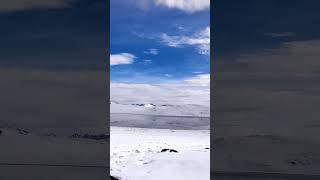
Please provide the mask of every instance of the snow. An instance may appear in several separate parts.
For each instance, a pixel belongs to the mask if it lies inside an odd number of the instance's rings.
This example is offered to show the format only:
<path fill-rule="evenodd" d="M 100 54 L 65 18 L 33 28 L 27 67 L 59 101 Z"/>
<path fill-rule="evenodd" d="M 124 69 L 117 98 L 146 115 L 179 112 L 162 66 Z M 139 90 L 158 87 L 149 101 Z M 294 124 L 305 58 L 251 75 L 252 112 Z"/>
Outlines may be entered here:
<path fill-rule="evenodd" d="M 156 106 L 152 104 L 145 104 L 144 107 L 149 108 L 154 108 Z"/>
<path fill-rule="evenodd" d="M 151 103 L 147 104 L 123 104 L 116 102 L 111 102 L 110 107 L 111 116 L 110 122 L 111 126 L 110 131 L 110 174 L 122 180 L 161 180 L 165 179 L 184 180 L 210 180 L 210 130 L 209 107 L 195 104 L 186 104 L 180 105 Z M 160 152 L 164 149 L 176 150 L 178 152 Z"/>
<path fill-rule="evenodd" d="M 180 130 L 160 129 L 117 127 L 111 127 L 110 150 L 110 157 L 111 175 L 119 178 L 122 180 L 161 180 L 165 179 L 184 180 L 198 180 L 196 179 L 206 180 L 210 179 L 210 130 Z M 172 149 L 179 151 L 177 153 L 173 152 L 162 152 L 160 151 L 165 148 Z"/>

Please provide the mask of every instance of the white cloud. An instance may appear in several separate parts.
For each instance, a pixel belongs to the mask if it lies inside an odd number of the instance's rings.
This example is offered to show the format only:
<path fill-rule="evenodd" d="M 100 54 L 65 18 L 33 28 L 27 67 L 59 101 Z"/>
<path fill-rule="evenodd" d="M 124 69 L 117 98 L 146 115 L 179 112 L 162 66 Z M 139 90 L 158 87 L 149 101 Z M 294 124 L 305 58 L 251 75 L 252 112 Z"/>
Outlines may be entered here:
<path fill-rule="evenodd" d="M 11 12 L 24 10 L 39 9 L 58 9 L 65 8 L 70 6 L 72 2 L 76 1 L 74 0 L 6 0 L 8 1 L 3 0 L 1 1 L 0 2 L 0 12 Z"/>
<path fill-rule="evenodd" d="M 117 102 L 126 104 L 135 103 L 143 103 L 166 104 L 174 104 L 178 105 L 191 104 L 196 104 L 206 106 L 208 107 L 210 104 L 210 74 L 202 74 L 183 80 L 177 81 L 173 81 L 169 83 L 151 84 L 118 83 L 111 82 L 111 100 Z"/>
<path fill-rule="evenodd" d="M 185 45 L 197 46 L 196 47 L 198 50 L 199 54 L 209 55 L 210 53 L 210 27 L 206 27 L 205 29 L 191 36 L 170 36 L 166 34 L 165 33 L 161 35 L 161 38 L 164 43 L 171 47 L 182 47 Z"/>
<path fill-rule="evenodd" d="M 159 54 L 159 53 L 158 49 L 151 48 L 151 49 L 146 50 L 148 51 L 144 51 L 144 54 L 148 54 L 155 55 Z"/>
<path fill-rule="evenodd" d="M 210 0 L 155 0 L 155 4 L 157 5 L 164 6 L 170 8 L 178 9 L 186 12 L 190 13 L 198 11 L 206 10 L 210 8 Z"/>
<path fill-rule="evenodd" d="M 127 53 L 121 53 L 119 54 L 111 54 L 110 57 L 110 64 L 111 66 L 116 65 L 128 64 L 132 64 L 133 63 L 135 58 L 136 58 L 133 54 Z"/>
<path fill-rule="evenodd" d="M 191 73 L 197 74 L 201 74 L 204 73 L 200 71 L 196 71 Z"/>
<path fill-rule="evenodd" d="M 196 77 L 184 80 L 184 81 L 193 85 L 197 85 L 206 87 L 210 85 L 210 74 L 203 74 L 196 76 Z"/>
<path fill-rule="evenodd" d="M 143 64 L 147 65 L 145 64 L 149 64 L 153 61 L 149 59 L 145 59 L 144 61 L 143 59 Z"/>
<path fill-rule="evenodd" d="M 182 31 L 186 31 L 187 29 L 181 25 L 177 24 L 175 24 L 175 26 L 178 30 Z"/>

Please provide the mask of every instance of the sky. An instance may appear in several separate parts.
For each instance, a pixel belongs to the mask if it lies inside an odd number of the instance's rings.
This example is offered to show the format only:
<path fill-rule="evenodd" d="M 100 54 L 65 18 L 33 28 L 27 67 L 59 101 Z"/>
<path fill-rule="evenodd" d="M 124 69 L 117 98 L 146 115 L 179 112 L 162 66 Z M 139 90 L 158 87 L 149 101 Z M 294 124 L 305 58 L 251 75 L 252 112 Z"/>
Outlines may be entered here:
<path fill-rule="evenodd" d="M 139 1 L 129 0 L 111 0 L 110 9 L 111 16 L 110 22 L 111 26 L 110 33 L 110 52 L 111 80 L 111 100 L 126 103 L 155 103 L 200 104 L 209 106 L 210 42 L 210 0 L 143 0 Z"/>

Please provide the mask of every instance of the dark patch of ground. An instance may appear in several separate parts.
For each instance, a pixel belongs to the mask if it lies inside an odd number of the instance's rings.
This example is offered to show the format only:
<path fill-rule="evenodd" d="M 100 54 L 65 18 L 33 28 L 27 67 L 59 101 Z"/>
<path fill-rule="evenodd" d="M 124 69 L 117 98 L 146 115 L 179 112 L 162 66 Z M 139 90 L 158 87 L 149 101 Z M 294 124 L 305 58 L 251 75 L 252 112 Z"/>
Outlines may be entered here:
<path fill-rule="evenodd" d="M 173 152 L 178 153 L 178 151 L 173 149 L 162 149 L 161 152 Z"/>
<path fill-rule="evenodd" d="M 113 176 L 110 176 L 110 180 L 121 180 Z"/>

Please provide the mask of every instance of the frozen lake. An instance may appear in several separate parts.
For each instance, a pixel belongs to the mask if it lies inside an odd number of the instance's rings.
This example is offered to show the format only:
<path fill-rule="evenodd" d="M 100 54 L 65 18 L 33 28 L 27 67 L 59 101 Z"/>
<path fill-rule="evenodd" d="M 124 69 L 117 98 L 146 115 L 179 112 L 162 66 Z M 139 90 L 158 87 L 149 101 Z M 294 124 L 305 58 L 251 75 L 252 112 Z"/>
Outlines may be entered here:
<path fill-rule="evenodd" d="M 110 115 L 110 125 L 112 126 L 121 127 L 125 127 L 148 128 L 161 129 L 194 130 L 209 130 L 210 128 L 210 118 L 208 117 L 204 117 L 182 116 L 167 116 L 151 115 L 133 114 L 117 113 L 113 113 L 111 114 Z"/>

